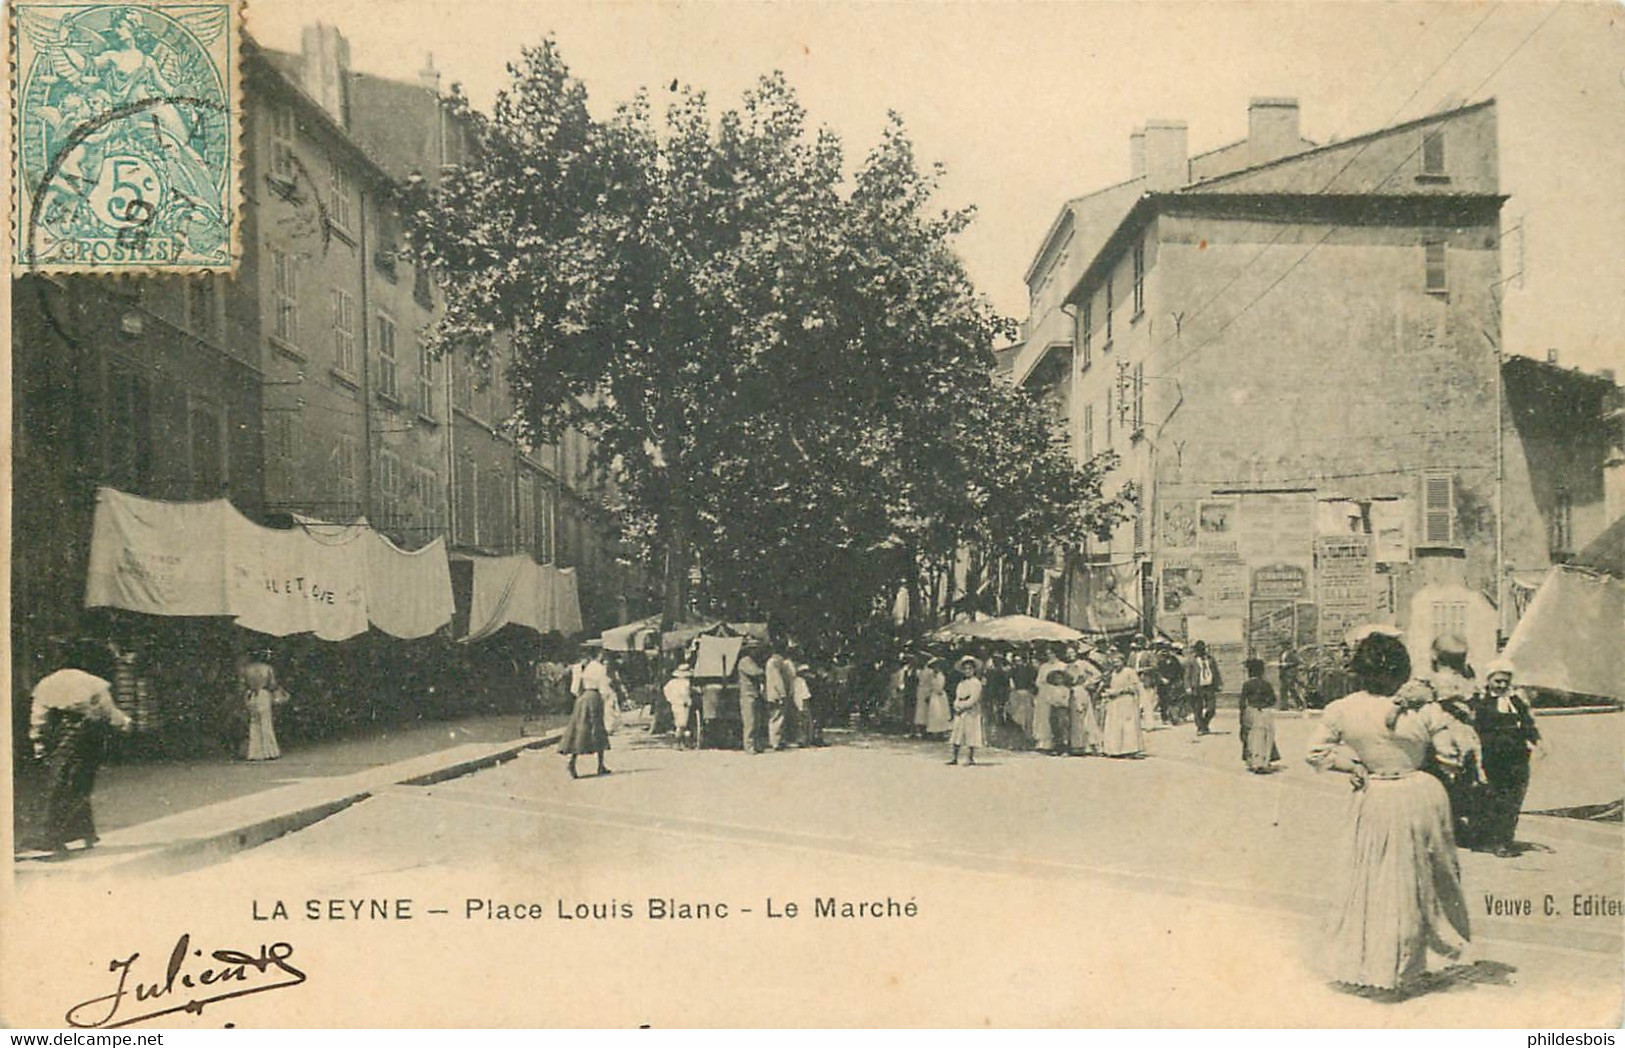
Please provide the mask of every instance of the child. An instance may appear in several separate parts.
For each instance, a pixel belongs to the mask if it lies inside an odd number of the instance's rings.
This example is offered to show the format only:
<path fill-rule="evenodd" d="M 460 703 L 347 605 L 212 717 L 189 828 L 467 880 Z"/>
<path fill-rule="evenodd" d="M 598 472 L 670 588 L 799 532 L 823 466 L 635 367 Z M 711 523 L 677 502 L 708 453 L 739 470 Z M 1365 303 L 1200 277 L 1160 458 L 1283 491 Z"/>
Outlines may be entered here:
<path fill-rule="evenodd" d="M 953 753 L 948 765 L 958 765 L 961 746 L 968 750 L 967 765 L 975 765 L 975 749 L 984 744 L 982 708 L 983 683 L 979 676 L 979 664 L 972 655 L 961 658 L 958 667 L 962 674 L 954 699 L 954 716 L 950 739 Z"/>

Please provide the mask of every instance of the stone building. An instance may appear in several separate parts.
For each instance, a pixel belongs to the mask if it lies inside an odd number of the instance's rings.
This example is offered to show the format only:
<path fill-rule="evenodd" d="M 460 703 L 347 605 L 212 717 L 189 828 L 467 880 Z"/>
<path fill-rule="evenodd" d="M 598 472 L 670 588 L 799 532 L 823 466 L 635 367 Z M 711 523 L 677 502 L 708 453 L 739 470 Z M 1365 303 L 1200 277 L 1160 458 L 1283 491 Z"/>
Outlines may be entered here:
<path fill-rule="evenodd" d="M 1114 483 L 1134 486 L 1140 510 L 1111 540 L 1074 558 L 1064 581 L 1066 617 L 1076 625 L 1103 629 L 1139 627 L 1217 643 L 1231 661 L 1251 652 L 1273 659 L 1284 645 L 1333 645 L 1358 622 L 1397 622 L 1419 652 L 1439 631 L 1465 632 L 1480 663 L 1493 653 L 1506 564 L 1540 564 L 1548 553 L 1532 534 L 1537 512 L 1527 484 L 1502 483 L 1497 448 L 1506 413 L 1499 399 L 1501 240 L 1494 101 L 1462 106 L 1320 147 L 1301 137 L 1295 100 L 1254 99 L 1246 140 L 1191 157 L 1183 122 L 1154 120 L 1130 136 L 1131 180 L 1065 204 L 1027 272 L 1032 308 L 1011 374 L 1018 381 L 1065 385 L 1071 446 L 1081 460 L 1110 449 L 1122 458 Z"/>

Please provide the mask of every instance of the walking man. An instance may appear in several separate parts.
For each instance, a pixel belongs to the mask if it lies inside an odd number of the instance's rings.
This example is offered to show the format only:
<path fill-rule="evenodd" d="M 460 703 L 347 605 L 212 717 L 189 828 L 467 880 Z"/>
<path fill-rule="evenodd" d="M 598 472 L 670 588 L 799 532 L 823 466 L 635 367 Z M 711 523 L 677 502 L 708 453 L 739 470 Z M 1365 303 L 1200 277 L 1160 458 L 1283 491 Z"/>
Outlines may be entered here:
<path fill-rule="evenodd" d="M 1282 649 L 1279 659 L 1278 668 L 1280 687 L 1277 703 L 1277 708 L 1283 711 L 1293 709 L 1301 711 L 1305 709 L 1305 702 L 1299 682 L 1301 663 L 1299 655 L 1291 645 L 1287 644 Z"/>
<path fill-rule="evenodd" d="M 1210 725 L 1216 710 L 1217 697 L 1222 683 L 1219 668 L 1214 658 L 1208 651 L 1205 641 L 1198 640 L 1194 644 L 1185 668 L 1186 685 L 1189 695 L 1198 736 L 1210 735 Z"/>

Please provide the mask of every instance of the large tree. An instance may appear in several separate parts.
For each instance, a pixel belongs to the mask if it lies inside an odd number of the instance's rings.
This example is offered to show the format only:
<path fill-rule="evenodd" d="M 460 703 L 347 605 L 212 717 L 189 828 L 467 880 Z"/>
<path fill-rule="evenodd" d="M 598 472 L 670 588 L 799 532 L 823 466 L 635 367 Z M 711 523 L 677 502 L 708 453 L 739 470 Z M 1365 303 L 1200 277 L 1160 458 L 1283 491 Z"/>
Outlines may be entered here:
<path fill-rule="evenodd" d="M 842 143 L 827 129 L 814 130 L 783 76 L 764 77 L 736 107 L 714 117 L 703 93 L 675 89 L 661 120 L 643 94 L 600 122 L 589 114 L 586 94 L 550 40 L 524 51 L 488 117 L 451 100 L 474 134 L 472 159 L 431 187 L 417 186 L 413 242 L 446 291 L 447 310 L 429 335 L 432 346 L 486 352 L 500 334 L 512 345 L 508 368 L 525 434 L 547 440 L 565 425 L 586 431 L 610 475 L 628 540 L 665 560 L 669 613 L 677 613 L 689 567 L 699 563 L 710 599 L 764 612 L 805 636 L 836 634 L 868 617 L 880 601 L 968 543 L 997 554 L 1054 542 L 1073 547 L 1121 519 L 1122 505 L 1100 493 L 1105 460 L 1078 467 L 1052 439 L 1058 422 L 1041 403 L 995 376 L 991 346 L 1010 329 L 972 285 L 951 245 L 972 214 L 932 209 L 941 168 L 921 172 L 902 122 L 895 115 L 850 181 L 844 176 Z"/>

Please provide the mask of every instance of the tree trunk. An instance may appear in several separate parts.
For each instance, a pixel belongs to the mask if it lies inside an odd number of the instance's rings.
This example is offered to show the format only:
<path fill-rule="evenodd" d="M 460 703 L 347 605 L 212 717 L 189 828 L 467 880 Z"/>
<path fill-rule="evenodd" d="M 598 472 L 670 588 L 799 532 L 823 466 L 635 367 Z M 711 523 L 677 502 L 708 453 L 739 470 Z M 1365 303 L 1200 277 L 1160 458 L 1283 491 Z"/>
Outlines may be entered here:
<path fill-rule="evenodd" d="M 674 518 L 667 533 L 664 587 L 663 619 L 666 628 L 672 628 L 685 620 L 689 601 L 689 586 L 690 548 L 686 526 L 680 519 Z"/>

